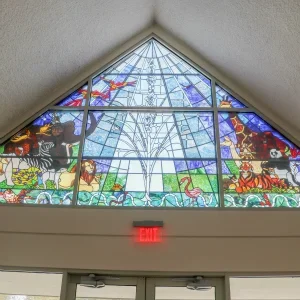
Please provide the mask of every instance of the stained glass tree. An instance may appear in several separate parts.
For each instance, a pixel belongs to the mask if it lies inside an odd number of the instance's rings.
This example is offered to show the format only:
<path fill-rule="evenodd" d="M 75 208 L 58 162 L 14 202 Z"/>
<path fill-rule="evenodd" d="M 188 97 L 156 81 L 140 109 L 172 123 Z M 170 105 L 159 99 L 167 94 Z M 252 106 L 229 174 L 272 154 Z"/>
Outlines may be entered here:
<path fill-rule="evenodd" d="M 109 205 L 109 203 L 120 204 L 150 206 L 218 206 L 218 195 L 213 116 L 212 112 L 201 112 L 189 113 L 184 111 L 174 113 L 173 108 L 211 107 L 212 103 L 210 80 L 179 58 L 156 41 L 151 40 L 124 59 L 93 79 L 93 83 L 90 102 L 91 106 L 116 107 L 116 112 L 92 112 L 99 120 L 98 126 L 93 134 L 85 140 L 83 155 L 86 162 L 95 157 L 106 159 L 105 165 L 99 161 L 95 161 L 96 174 L 101 173 L 101 177 L 97 196 L 88 190 L 84 182 L 79 188 L 79 203 Z M 128 107 L 130 111 L 118 111 L 118 107 Z M 131 112 L 133 106 L 143 109 L 137 112 Z M 180 186 L 181 181 L 185 186 L 190 188 L 184 189 Z M 202 189 L 198 186 L 202 184 Z"/>

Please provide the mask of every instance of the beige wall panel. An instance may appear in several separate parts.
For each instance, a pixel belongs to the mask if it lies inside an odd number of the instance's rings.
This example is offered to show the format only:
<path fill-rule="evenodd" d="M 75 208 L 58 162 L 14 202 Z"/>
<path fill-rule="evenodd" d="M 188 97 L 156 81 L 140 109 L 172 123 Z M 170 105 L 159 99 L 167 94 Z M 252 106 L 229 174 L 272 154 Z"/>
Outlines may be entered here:
<path fill-rule="evenodd" d="M 5 266 L 26 267 L 82 269 L 105 270 L 152 271 L 193 272 L 197 273 L 206 272 L 277 272 L 300 271 L 299 251 L 300 247 L 300 238 L 166 238 L 164 243 L 155 245 L 135 245 L 130 237 L 117 237 L 50 235 L 18 234 L 11 234 L 0 233 L 1 248 L 0 265 Z"/>
<path fill-rule="evenodd" d="M 144 210 L 81 208 L 20 207 L 2 206 L 0 210 L 0 266 L 70 269 L 125 270 L 131 271 L 202 272 L 295 272 L 300 271 L 300 261 L 299 257 L 300 243 L 300 210 L 271 210 Z M 163 220 L 165 224 L 165 235 L 163 244 L 149 245 L 134 244 L 132 235 L 132 220 Z"/>
<path fill-rule="evenodd" d="M 136 209 L 113 209 L 79 208 L 27 207 L 2 206 L 0 210 L 0 232 L 54 233 L 67 234 L 121 235 L 131 235 L 132 221 L 137 220 L 162 220 L 165 224 L 165 234 L 169 236 L 299 236 L 300 220 L 300 210 L 266 210 L 262 209 L 254 210 L 236 210 L 232 209 L 228 210 L 196 210 Z"/>

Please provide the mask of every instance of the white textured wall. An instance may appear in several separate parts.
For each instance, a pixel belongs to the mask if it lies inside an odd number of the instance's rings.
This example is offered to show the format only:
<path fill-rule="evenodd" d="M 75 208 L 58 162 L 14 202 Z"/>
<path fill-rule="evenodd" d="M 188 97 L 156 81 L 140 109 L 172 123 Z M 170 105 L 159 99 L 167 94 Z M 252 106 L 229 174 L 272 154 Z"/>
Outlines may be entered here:
<path fill-rule="evenodd" d="M 300 140 L 300 102 L 299 98 L 300 90 L 300 1 L 296 0 L 212 0 L 208 1 L 170 0 L 157 0 L 156 17 L 158 23 L 199 53 L 209 62 L 246 92 L 248 98 L 253 99 L 253 104 L 259 107 L 272 117 L 275 121 Z"/>
<path fill-rule="evenodd" d="M 92 72 L 96 70 L 102 58 L 144 29 L 150 26 L 152 22 L 152 1 L 144 0 L 121 1 L 115 0 L 106 1 L 102 0 L 51 0 L 47 1 L 31 0 L 0 0 L 0 7 L 0 96 L 1 102 L 0 137 L 13 128 L 86 77 Z"/>

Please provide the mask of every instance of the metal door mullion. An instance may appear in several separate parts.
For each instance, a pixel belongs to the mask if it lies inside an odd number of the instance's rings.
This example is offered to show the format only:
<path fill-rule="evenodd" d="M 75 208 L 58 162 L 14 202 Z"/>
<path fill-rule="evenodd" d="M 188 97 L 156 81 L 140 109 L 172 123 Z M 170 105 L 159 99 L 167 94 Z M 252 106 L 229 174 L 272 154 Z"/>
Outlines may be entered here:
<path fill-rule="evenodd" d="M 224 286 L 224 295 L 225 295 L 223 299 L 226 300 L 231 300 L 231 296 L 230 283 L 230 277 L 227 273 L 227 275 L 225 275 Z"/>
<path fill-rule="evenodd" d="M 146 300 L 146 279 L 143 277 L 139 277 L 138 279 L 137 277 L 136 292 L 136 300 Z"/>
<path fill-rule="evenodd" d="M 217 284 L 215 290 L 215 300 L 226 300 L 225 289 L 225 278 L 217 278 L 219 279 L 215 279 L 217 280 Z"/>
<path fill-rule="evenodd" d="M 76 292 L 77 284 L 71 281 L 72 277 L 71 275 L 66 272 L 63 275 L 62 284 L 61 289 L 60 300 L 74 300 L 76 297 Z"/>
<path fill-rule="evenodd" d="M 155 300 L 155 295 L 156 279 L 154 278 L 149 278 L 151 279 L 146 279 L 146 283 L 145 296 L 145 300 Z"/>

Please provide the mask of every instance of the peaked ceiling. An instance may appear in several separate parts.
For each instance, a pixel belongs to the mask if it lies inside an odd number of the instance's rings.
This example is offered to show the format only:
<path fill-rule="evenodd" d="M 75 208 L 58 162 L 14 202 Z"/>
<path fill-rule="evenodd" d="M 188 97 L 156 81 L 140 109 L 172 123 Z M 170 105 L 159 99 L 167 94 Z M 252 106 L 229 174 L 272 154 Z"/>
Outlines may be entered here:
<path fill-rule="evenodd" d="M 47 1 L 29 0 L 25 1 L 13 0 L 1 0 L 0 5 L 0 51 L 1 55 L 0 72 L 0 95 L 1 99 L 0 138 L 33 114 L 97 69 L 102 58 L 131 38 L 150 27 L 154 22 L 195 51 L 211 65 L 228 78 L 254 99 L 253 104 L 263 107 L 278 119 L 285 129 L 300 141 L 300 101 L 297 97 L 300 93 L 300 2 L 291 0 L 286 1 L 260 0 L 212 0 L 208 1 L 176 0 L 138 0 L 124 1 L 112 0 L 108 1 L 96 0 L 57 0 Z"/>

